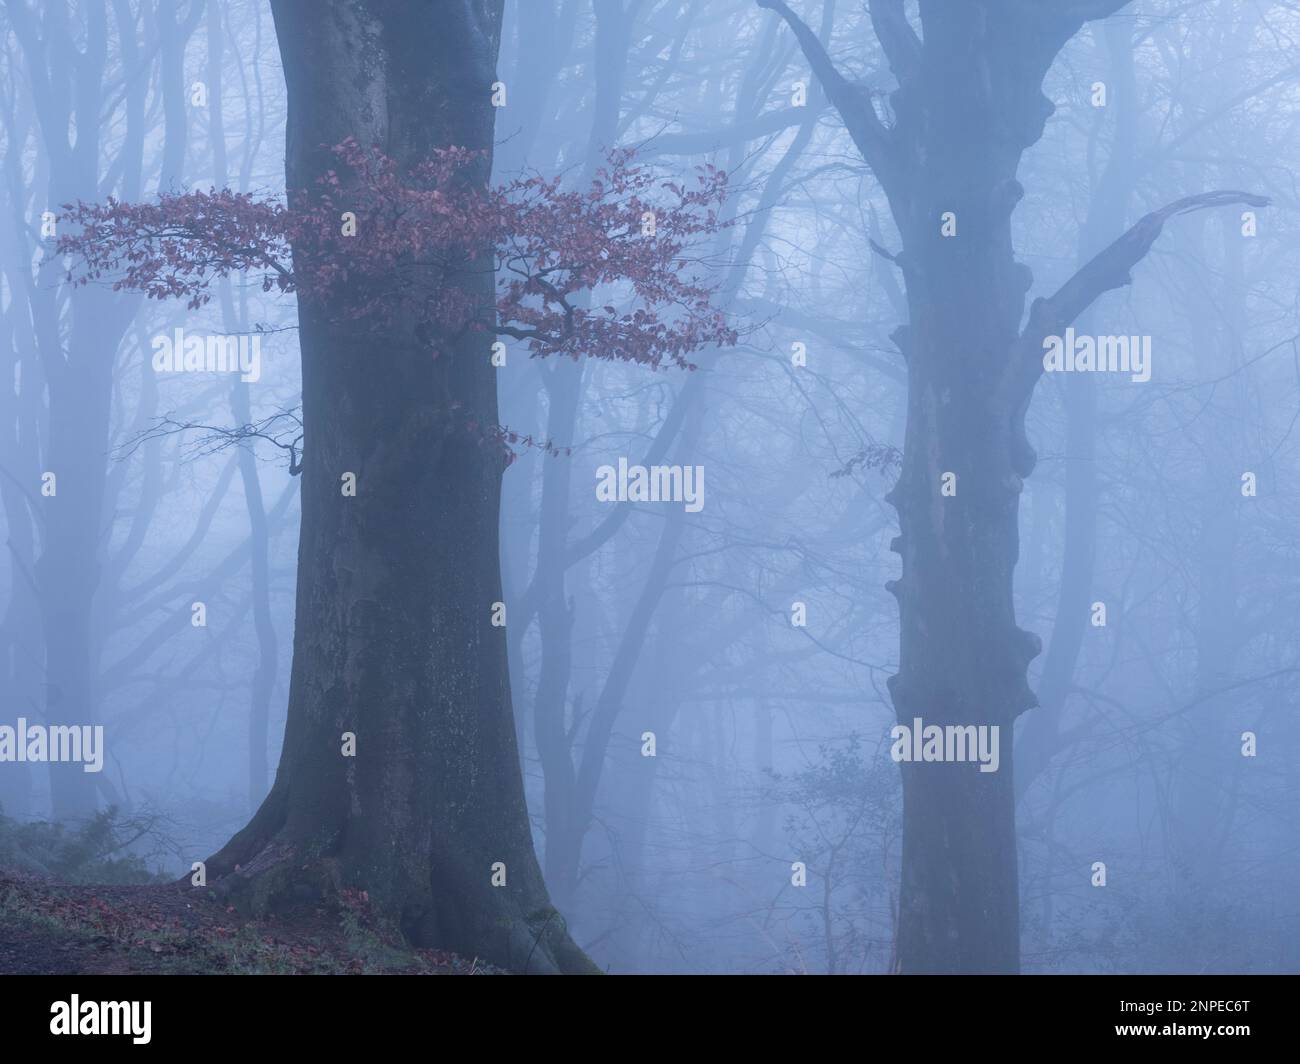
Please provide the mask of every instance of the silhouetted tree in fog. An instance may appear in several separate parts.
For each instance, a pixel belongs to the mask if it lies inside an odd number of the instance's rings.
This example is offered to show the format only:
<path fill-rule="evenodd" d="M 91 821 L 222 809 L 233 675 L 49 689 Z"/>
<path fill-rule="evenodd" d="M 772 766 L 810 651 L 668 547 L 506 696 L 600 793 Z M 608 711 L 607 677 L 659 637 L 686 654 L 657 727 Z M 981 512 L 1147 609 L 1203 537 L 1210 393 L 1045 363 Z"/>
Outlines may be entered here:
<path fill-rule="evenodd" d="M 1016 177 L 1022 154 L 1038 140 L 1054 107 L 1041 90 L 1042 79 L 1059 51 L 1087 20 L 1103 18 L 1124 6 L 1127 0 L 980 0 L 959 4 L 934 0 L 920 3 L 921 34 L 907 18 L 903 0 L 871 0 L 872 23 L 899 87 L 889 96 L 895 121 L 886 126 L 868 89 L 845 79 L 811 30 L 780 0 L 757 0 L 788 21 L 859 150 L 884 189 L 904 247 L 893 258 L 905 281 L 910 321 L 894 335 L 908 366 L 908 417 L 902 474 L 889 498 L 899 513 L 902 576 L 889 585 L 900 605 L 900 669 L 888 684 L 900 724 L 999 728 L 1005 745 L 1000 770 L 986 773 L 966 764 L 903 762 L 904 826 L 898 961 L 904 972 L 1014 972 L 1019 968 L 1019 897 L 1010 739 L 1017 716 L 1036 703 L 1025 674 L 1042 641 L 1016 624 L 1012 580 L 1019 549 L 1018 498 L 1036 457 L 1024 434 L 1024 415 L 1043 366 L 1043 339 L 1064 329 L 1101 293 L 1129 282 L 1128 270 L 1146 255 L 1167 217 L 1200 207 L 1258 199 L 1231 192 L 1192 197 L 1148 216 L 1090 261 L 1052 297 L 1034 300 L 1026 322 L 1024 306 L 1033 275 L 1014 255 L 1010 218 L 1024 191 Z"/>

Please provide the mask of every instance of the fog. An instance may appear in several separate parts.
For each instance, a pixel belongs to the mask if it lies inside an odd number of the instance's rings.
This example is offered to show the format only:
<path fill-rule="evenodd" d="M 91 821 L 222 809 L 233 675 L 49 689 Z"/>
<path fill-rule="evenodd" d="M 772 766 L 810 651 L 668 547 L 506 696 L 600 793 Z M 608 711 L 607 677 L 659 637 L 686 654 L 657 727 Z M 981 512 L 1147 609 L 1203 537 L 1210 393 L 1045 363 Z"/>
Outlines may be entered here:
<path fill-rule="evenodd" d="M 609 973 L 1274 972 L 1300 971 L 1300 430 L 1300 5 L 1280 0 L 789 1 L 789 8 L 736 0 L 507 0 L 490 90 L 447 60 L 446 90 L 491 94 L 492 182 L 558 180 L 557 190 L 586 190 L 621 148 L 658 181 L 695 182 L 707 164 L 727 173 L 717 224 L 691 241 L 679 269 L 701 279 L 735 335 L 654 367 L 598 349 L 541 354 L 521 336 L 485 336 L 500 425 L 519 439 L 500 477 L 500 600 L 467 577 L 465 613 L 504 648 L 519 770 L 544 888 L 576 946 Z M 334 584 L 439 596 L 428 631 L 442 663 L 411 698 L 435 698 L 437 676 L 485 661 L 440 610 L 461 588 L 454 559 L 486 540 L 469 522 L 463 544 L 415 502 L 300 545 L 300 527 L 355 469 L 359 505 L 381 475 L 346 459 L 348 440 L 371 438 L 410 498 L 437 499 L 443 474 L 382 401 L 357 398 L 336 442 L 305 366 L 337 364 L 266 269 L 228 272 L 199 307 L 80 276 L 55 241 L 77 230 L 63 206 L 226 188 L 284 202 L 287 151 L 321 138 L 292 130 L 282 40 L 294 5 L 245 0 L 27 0 L 0 10 L 0 247 L 0 724 L 16 729 L 0 765 L 0 807 L 9 825 L 56 820 L 70 830 L 111 808 L 111 856 L 175 880 L 223 849 L 272 793 L 293 698 L 353 732 L 362 777 L 371 712 L 407 688 L 384 592 L 336 614 L 354 644 L 321 628 Z M 19 721 L 85 727 L 86 765 L 19 759 Z M 411 776 L 434 785 L 462 731 L 450 726 L 409 747 Z M 246 339 L 234 369 L 181 366 L 186 337 Z M 381 329 L 350 347 L 349 373 L 378 382 L 397 355 Z M 985 387 L 984 368 L 1023 346 L 1032 376 Z M 368 92 L 397 96 L 402 69 L 436 59 L 397 54 Z M 290 70 L 309 90 L 344 74 L 313 70 L 307 34 Z M 454 933 L 421 931 L 408 906 L 399 918 L 411 941 L 467 948 Z M 579 305 L 635 300 L 617 277 Z M 492 2 L 434 4 L 456 33 L 462 6 L 491 14 Z M 0 863 L 50 868 L 10 841 Z M 312 465 L 340 453 L 307 505 Z M 102 771 L 87 771 L 95 726 L 102 726 Z M 383 567 L 348 553 L 367 534 Z M 481 768 L 491 754 L 480 736 L 464 755 Z M 333 679 L 310 663 L 328 652 L 341 662 Z M 380 122 L 396 144 L 408 118 Z"/>

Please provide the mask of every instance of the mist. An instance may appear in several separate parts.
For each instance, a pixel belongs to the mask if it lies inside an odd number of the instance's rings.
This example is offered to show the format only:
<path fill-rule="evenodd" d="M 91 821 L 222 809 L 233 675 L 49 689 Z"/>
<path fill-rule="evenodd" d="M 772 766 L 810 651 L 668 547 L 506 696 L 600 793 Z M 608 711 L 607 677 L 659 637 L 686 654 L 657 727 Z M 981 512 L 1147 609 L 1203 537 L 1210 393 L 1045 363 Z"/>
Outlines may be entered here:
<path fill-rule="evenodd" d="M 1300 346 L 1300 6 L 1288 0 L 788 0 L 462 0 L 410 5 L 243 0 L 11 0 L 0 13 L 0 535 L 0 868 L 38 880 L 209 892 L 255 919 L 274 896 L 321 908 L 362 890 L 384 934 L 513 970 L 744 974 L 1297 972 L 1300 968 Z M 101 239 L 138 239 L 144 259 L 96 259 Z M 258 881 L 267 865 L 310 854 L 319 867 Z M 77 208 L 162 204 L 159 216 L 77 213 Z"/>

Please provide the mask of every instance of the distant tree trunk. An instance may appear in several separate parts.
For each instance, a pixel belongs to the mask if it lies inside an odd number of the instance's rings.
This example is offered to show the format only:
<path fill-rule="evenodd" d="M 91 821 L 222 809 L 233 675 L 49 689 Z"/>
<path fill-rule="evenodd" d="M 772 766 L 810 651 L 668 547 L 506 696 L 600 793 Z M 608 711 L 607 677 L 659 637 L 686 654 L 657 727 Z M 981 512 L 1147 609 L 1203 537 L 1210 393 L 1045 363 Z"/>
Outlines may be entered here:
<path fill-rule="evenodd" d="M 582 849 L 591 811 L 582 809 L 579 797 L 581 773 L 575 770 L 568 719 L 569 696 L 573 663 L 574 612 L 566 591 L 567 556 L 573 517 L 571 511 L 572 464 L 567 461 L 552 461 L 543 465 L 536 575 L 541 661 L 534 712 L 536 745 L 544 777 L 545 857 L 546 878 L 560 905 L 571 904 L 577 883 Z M 616 141 L 636 5 L 619 0 L 594 0 L 595 32 L 592 43 L 594 83 L 593 117 L 582 174 L 583 183 L 593 180 Z M 548 398 L 546 438 L 562 447 L 574 442 L 587 367 L 566 358 L 537 366 Z"/>
<path fill-rule="evenodd" d="M 258 655 L 251 682 L 248 739 L 248 806 L 255 811 L 267 794 L 269 773 L 267 750 L 269 735 L 270 705 L 278 669 L 278 644 L 270 602 L 270 538 L 264 498 L 256 455 L 250 447 L 241 447 L 237 458 L 249 517 L 249 542 L 252 608 Z M 222 88 L 223 26 L 224 4 L 209 0 L 206 11 L 208 55 L 207 76 L 209 95 L 209 137 L 212 156 L 212 178 L 217 188 L 228 186 Z M 248 331 L 246 306 L 237 315 L 230 280 L 222 279 L 218 291 L 224 329 L 229 333 Z M 236 380 L 230 387 L 231 411 L 238 426 L 252 423 L 250 383 Z M 247 154 L 255 147 L 251 140 L 246 143 L 244 173 L 249 170 Z M 240 181 L 240 191 L 247 191 L 246 182 Z"/>
<path fill-rule="evenodd" d="M 269 736 L 270 706 L 278 668 L 278 642 L 271 613 L 270 590 L 270 533 L 256 456 L 250 449 L 242 449 L 239 458 L 239 465 L 249 517 L 249 539 L 252 605 L 258 655 L 252 678 L 248 736 L 248 795 L 250 807 L 255 809 L 266 795 L 269 775 L 267 748 Z M 231 405 L 237 424 L 249 424 L 252 420 L 248 384 L 237 380 L 231 387 Z"/>
<path fill-rule="evenodd" d="M 1199 289 L 1188 292 L 1185 314 L 1204 344 L 1199 353 L 1203 380 L 1226 376 L 1195 428 L 1204 460 L 1199 485 L 1195 635 L 1195 704 L 1179 716 L 1182 745 L 1170 789 L 1169 846 L 1175 879 L 1189 903 L 1188 920 L 1213 919 L 1210 897 L 1222 883 L 1223 850 L 1231 831 L 1233 770 L 1242 762 L 1239 742 L 1230 725 L 1240 694 L 1228 691 L 1236 675 L 1236 661 L 1241 647 L 1240 574 L 1236 560 L 1240 555 L 1242 497 L 1240 475 L 1249 465 L 1242 459 L 1241 422 L 1235 411 L 1251 409 L 1241 380 L 1244 290 L 1241 248 L 1233 225 L 1226 226 L 1221 272 L 1222 286 L 1209 301 Z M 1194 246 L 1208 257 L 1213 253 L 1203 232 Z M 1198 928 L 1197 941 L 1214 934 L 1214 928 Z M 1219 390 L 1231 397 L 1231 403 L 1217 399 Z"/>
<path fill-rule="evenodd" d="M 437 337 L 437 359 L 410 324 L 340 326 L 336 318 L 300 299 L 303 382 L 304 458 L 295 639 L 286 731 L 276 783 L 255 817 L 210 863 L 209 871 L 257 908 L 287 893 L 305 896 L 343 886 L 367 890 L 372 906 L 395 921 L 413 944 L 455 950 L 519 970 L 561 972 L 593 970 L 550 903 L 534 853 L 512 723 L 504 630 L 490 624 L 493 604 L 501 599 L 497 527 L 503 459 L 446 418 L 451 403 L 486 425 L 496 421 L 496 382 L 487 333 Z M 439 146 L 458 145 L 485 153 L 473 179 L 487 182 L 493 137 L 491 94 L 501 23 L 501 0 L 448 0 L 434 5 L 381 0 L 352 0 L 322 6 L 309 0 L 275 0 L 273 10 L 288 90 L 287 185 L 308 190 L 332 163 L 324 147 L 352 137 L 411 167 Z M 491 301 L 494 283 L 487 254 L 469 270 L 428 277 L 429 290 L 454 285 Z M 340 756 L 344 732 L 356 733 L 356 757 Z M 341 495 L 341 477 L 356 474 L 356 498 Z"/>
<path fill-rule="evenodd" d="M 516 5 L 506 24 L 514 26 L 513 63 L 506 80 L 513 100 L 497 127 L 496 173 L 513 176 L 528 167 L 549 171 L 559 155 L 559 145 L 551 142 L 556 135 L 557 84 L 573 47 L 578 14 L 584 5 L 556 0 L 534 0 Z M 534 518 L 534 488 L 540 464 L 543 476 L 558 474 L 551 466 L 569 466 L 568 462 L 550 462 L 544 451 L 532 448 L 513 463 L 503 494 L 503 575 L 511 617 L 508 640 L 517 737 L 522 757 L 527 760 L 540 695 L 528 699 L 524 643 L 544 594 L 540 580 L 545 570 L 538 565 L 532 584 L 528 583 L 534 532 L 545 526 L 544 518 Z M 500 403 L 503 422 L 553 443 L 571 438 L 572 425 L 557 418 L 548 374 L 557 368 L 538 359 L 533 373 L 509 373 L 501 383 Z M 583 368 L 562 360 L 564 368 L 580 375 Z M 543 660 L 550 651 L 543 647 Z M 539 393 L 538 377 L 544 386 Z"/>
<path fill-rule="evenodd" d="M 1028 717 L 1016 747 L 1016 794 L 1021 797 L 1048 766 L 1062 741 L 1061 721 L 1088 626 L 1093 595 L 1097 531 L 1098 491 L 1096 464 L 1096 435 L 1097 385 L 1089 374 L 1073 374 L 1062 383 L 1066 416 L 1065 465 L 1065 523 L 1057 610 L 1038 688 L 1040 711 Z M 1093 193 L 1079 244 L 1079 265 L 1083 265 L 1104 247 L 1109 237 L 1123 225 L 1137 176 L 1140 103 L 1138 97 L 1131 30 L 1123 21 L 1109 21 L 1103 26 L 1108 56 L 1107 82 L 1108 109 L 1117 116 L 1108 161 Z M 1094 316 L 1091 309 L 1080 317 L 1079 331 L 1087 331 Z"/>
<path fill-rule="evenodd" d="M 1242 496 L 1241 474 L 1255 464 L 1246 458 L 1249 417 L 1236 412 L 1252 410 L 1252 391 L 1245 372 L 1244 338 L 1248 332 L 1244 247 L 1235 220 L 1225 219 L 1221 228 L 1204 226 L 1191 243 L 1201 262 L 1212 257 L 1222 236 L 1221 265 L 1214 289 L 1185 287 L 1185 316 L 1200 341 L 1195 348 L 1200 379 L 1216 381 L 1206 408 L 1191 428 L 1204 459 L 1198 491 L 1195 644 L 1195 703 L 1180 715 L 1181 746 L 1170 789 L 1169 854 L 1183 908 L 1180 914 L 1197 945 L 1196 965 L 1220 963 L 1214 948 L 1225 930 L 1217 924 L 1222 896 L 1232 893 L 1224 878 L 1225 852 L 1233 838 L 1242 768 L 1251 763 L 1240 755 L 1242 693 L 1229 690 L 1239 677 L 1239 660 L 1246 645 L 1242 568 L 1238 563 L 1247 529 L 1242 510 L 1255 504 Z M 1245 8 L 1235 22 L 1222 22 L 1210 49 L 1248 48 L 1260 25 L 1260 12 Z M 1231 163 L 1208 164 L 1192 163 L 1192 172 L 1232 173 L 1238 168 Z"/>
<path fill-rule="evenodd" d="M 29 329 L 21 314 L 27 308 L 15 298 L 0 317 L 0 376 L 17 386 L 0 388 L 0 447 L 9 476 L 0 475 L 0 506 L 3 510 L 11 575 L 11 595 L 0 622 L 0 684 L 11 712 L 39 718 L 43 685 L 40 599 L 31 577 L 38 547 L 33 493 L 22 488 L 40 483 L 39 428 L 44 384 Z M 22 821 L 31 814 L 33 775 L 29 762 L 7 763 L 0 775 L 0 812 Z M 17 254 L 21 245 L 9 219 L 23 217 L 28 204 L 3 203 L 4 222 L 0 222 L 0 240 L 7 248 L 2 266 L 6 282 L 12 290 L 30 275 L 30 264 Z"/>
<path fill-rule="evenodd" d="M 54 296 L 64 268 L 60 260 L 48 254 L 40 260 L 36 280 L 29 293 L 36 345 L 48 384 L 48 446 L 42 455 L 43 471 L 55 474 L 55 493 L 41 499 L 42 549 L 34 568 L 45 647 L 44 723 L 51 725 L 99 723 L 95 602 L 102 574 L 106 488 L 115 359 L 140 298 L 90 286 L 66 292 L 66 321 L 62 320 L 64 301 Z M 48 165 L 48 184 L 42 209 L 56 210 L 70 201 L 99 198 L 103 182 L 101 127 L 110 44 L 107 3 L 89 4 L 75 16 L 66 3 L 51 2 L 36 14 L 25 4 L 7 5 L 6 14 L 30 70 L 34 108 Z M 183 103 L 178 127 L 172 106 L 184 43 L 195 22 L 176 23 L 174 3 L 158 9 L 165 120 L 162 181 L 179 177 L 185 139 Z M 128 78 L 125 135 L 108 171 L 121 169 L 116 191 L 126 199 L 139 198 L 143 141 L 143 73 Z M 106 782 L 73 762 L 49 763 L 53 817 L 74 821 L 92 815 L 98 806 L 97 785 Z M 133 58 L 136 27 L 127 7 L 121 6 L 115 42 L 128 66 Z M 74 43 L 83 31 L 73 27 L 84 19 L 84 43 Z"/>

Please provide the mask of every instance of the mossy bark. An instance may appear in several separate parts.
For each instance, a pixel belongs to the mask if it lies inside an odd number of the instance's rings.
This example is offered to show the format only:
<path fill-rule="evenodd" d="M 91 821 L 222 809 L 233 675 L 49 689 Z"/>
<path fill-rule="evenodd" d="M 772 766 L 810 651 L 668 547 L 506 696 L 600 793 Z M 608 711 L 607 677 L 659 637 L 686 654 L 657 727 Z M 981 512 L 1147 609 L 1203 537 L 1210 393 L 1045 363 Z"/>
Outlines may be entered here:
<path fill-rule="evenodd" d="M 209 878 L 238 902 L 263 910 L 288 897 L 315 898 L 343 888 L 366 890 L 372 908 L 398 925 L 412 944 L 452 950 L 522 972 L 594 972 L 550 903 L 533 848 L 513 725 L 504 628 L 491 626 L 492 605 L 502 599 L 497 532 L 503 457 L 463 429 L 467 420 L 496 423 L 496 380 L 486 332 L 434 337 L 437 358 L 408 322 L 377 328 L 302 299 L 299 309 L 303 370 L 304 455 L 295 639 L 286 733 L 275 785 L 252 821 L 209 861 Z M 449 0 L 436 4 L 363 0 L 323 4 L 302 0 L 277 0 L 273 7 L 288 88 L 287 181 L 290 190 L 308 189 L 334 161 L 324 147 L 351 137 L 413 167 L 438 146 L 460 145 L 485 153 L 475 180 L 488 180 L 493 132 L 492 91 L 503 0 Z M 430 291 L 455 285 L 490 303 L 494 282 L 487 258 L 460 274 L 429 274 Z M 344 732 L 356 734 L 355 757 L 341 754 Z M 340 491 L 346 472 L 356 474 L 355 498 Z"/>

